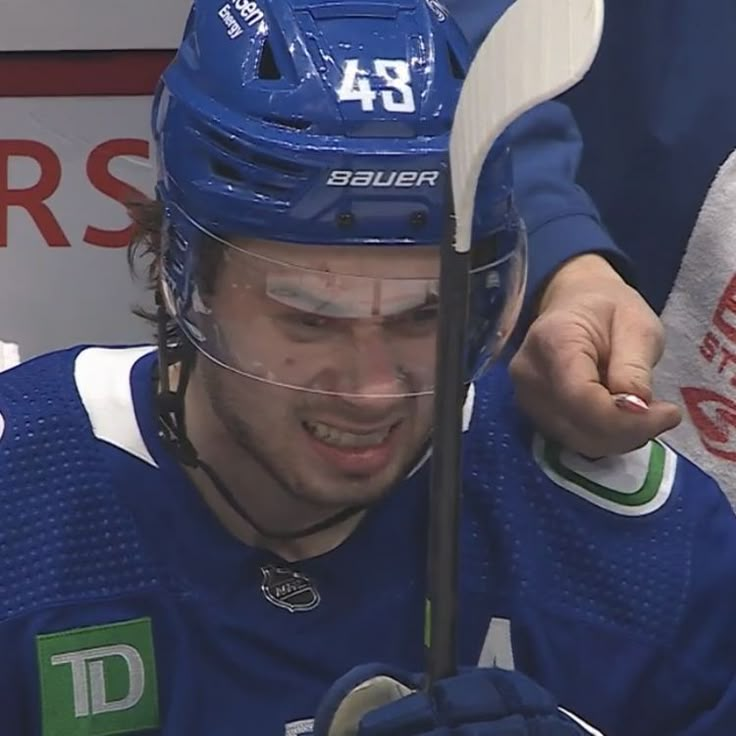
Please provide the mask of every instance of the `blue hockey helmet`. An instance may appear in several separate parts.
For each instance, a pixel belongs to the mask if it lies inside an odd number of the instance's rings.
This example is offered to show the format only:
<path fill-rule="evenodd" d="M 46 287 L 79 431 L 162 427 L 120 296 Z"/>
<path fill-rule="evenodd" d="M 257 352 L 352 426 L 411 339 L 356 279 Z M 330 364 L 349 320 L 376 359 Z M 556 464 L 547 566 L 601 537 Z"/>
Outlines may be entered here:
<path fill-rule="evenodd" d="M 360 247 L 367 260 L 370 249 L 401 246 L 437 246 L 446 237 L 448 213 L 448 145 L 454 110 L 469 61 L 469 50 L 460 30 L 436 0 L 195 0 L 177 56 L 164 74 L 154 100 L 153 128 L 158 170 L 157 191 L 165 212 L 163 284 L 167 305 L 188 338 L 211 359 L 244 375 L 277 384 L 330 393 L 351 393 L 351 387 L 315 387 L 306 376 L 287 375 L 281 355 L 269 359 L 255 325 L 248 322 L 256 292 L 287 309 L 329 320 L 402 319 L 409 313 L 413 331 L 417 312 L 437 302 L 437 262 L 414 263 L 400 273 L 379 274 L 349 258 L 341 264 L 315 267 L 296 243 L 324 250 L 335 245 Z M 474 346 L 469 361 L 469 378 L 499 347 L 514 320 L 523 287 L 523 229 L 512 207 L 510 150 L 501 142 L 490 155 L 478 188 L 474 238 L 495 243 L 473 280 L 470 333 Z M 412 351 L 425 364 L 419 374 L 406 366 L 409 355 L 394 356 L 403 387 L 385 390 L 421 394 L 433 390 L 434 368 L 425 351 Z M 333 343 L 316 350 L 314 329 L 291 336 L 301 347 L 288 363 L 301 365 L 333 355 Z M 248 299 L 216 298 L 212 262 L 235 261 L 226 285 Z M 249 248 L 251 242 L 272 242 L 274 248 Z"/>

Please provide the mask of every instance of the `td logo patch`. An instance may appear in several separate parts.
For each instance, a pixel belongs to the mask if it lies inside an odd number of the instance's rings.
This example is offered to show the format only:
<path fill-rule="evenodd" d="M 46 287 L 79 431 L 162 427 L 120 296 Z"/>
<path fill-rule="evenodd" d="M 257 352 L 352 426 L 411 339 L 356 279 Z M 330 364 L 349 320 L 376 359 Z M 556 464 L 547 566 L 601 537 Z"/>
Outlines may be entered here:
<path fill-rule="evenodd" d="M 104 736 L 137 732 L 159 727 L 158 697 L 151 623 L 149 617 L 134 620 L 40 635 L 36 637 L 40 682 L 43 736 Z"/>

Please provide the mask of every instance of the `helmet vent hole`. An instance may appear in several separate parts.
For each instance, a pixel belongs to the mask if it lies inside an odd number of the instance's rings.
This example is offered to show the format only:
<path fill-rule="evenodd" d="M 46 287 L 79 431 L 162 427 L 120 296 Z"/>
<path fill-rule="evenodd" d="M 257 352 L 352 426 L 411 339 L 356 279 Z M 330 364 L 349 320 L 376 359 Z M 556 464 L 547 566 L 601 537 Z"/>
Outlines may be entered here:
<path fill-rule="evenodd" d="M 278 80 L 282 79 L 282 75 L 277 65 L 271 44 L 267 37 L 262 48 L 259 66 L 259 70 L 258 74 L 260 79 L 267 80 Z"/>
<path fill-rule="evenodd" d="M 211 168 L 214 174 L 219 178 L 232 182 L 243 183 L 243 178 L 237 168 L 219 160 L 211 160 Z"/>
<path fill-rule="evenodd" d="M 231 154 L 238 155 L 240 152 L 240 148 L 236 140 L 230 136 L 215 130 L 209 129 L 207 133 L 209 137 L 218 147 Z"/>
<path fill-rule="evenodd" d="M 274 125 L 299 131 L 306 130 L 312 126 L 311 121 L 294 118 L 285 118 L 272 116 L 264 118 L 266 121 Z"/>

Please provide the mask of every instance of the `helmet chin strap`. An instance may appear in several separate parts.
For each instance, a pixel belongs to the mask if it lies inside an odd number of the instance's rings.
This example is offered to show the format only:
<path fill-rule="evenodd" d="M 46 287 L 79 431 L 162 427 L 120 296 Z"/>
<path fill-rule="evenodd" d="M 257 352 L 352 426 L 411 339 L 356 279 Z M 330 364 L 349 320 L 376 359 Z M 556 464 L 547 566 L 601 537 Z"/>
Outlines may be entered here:
<path fill-rule="evenodd" d="M 308 537 L 338 525 L 365 510 L 366 506 L 351 506 L 317 523 L 301 529 L 286 532 L 266 529 L 256 521 L 212 467 L 199 457 L 197 450 L 188 438 L 186 430 L 184 397 L 196 359 L 196 348 L 179 330 L 175 336 L 168 327 L 170 319 L 161 299 L 157 297 L 158 349 L 158 368 L 155 378 L 160 437 L 183 466 L 195 469 L 201 469 L 209 479 L 216 490 L 231 509 L 260 535 L 273 540 L 295 540 Z M 180 364 L 180 375 L 175 390 L 170 389 L 169 368 L 175 364 Z"/>

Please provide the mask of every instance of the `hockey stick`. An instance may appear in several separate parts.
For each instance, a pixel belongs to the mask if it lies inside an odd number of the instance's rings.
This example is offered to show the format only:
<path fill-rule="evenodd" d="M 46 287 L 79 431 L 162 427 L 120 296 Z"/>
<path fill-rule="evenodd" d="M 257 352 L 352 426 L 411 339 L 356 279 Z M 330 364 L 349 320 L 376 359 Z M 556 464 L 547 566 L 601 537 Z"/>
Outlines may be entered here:
<path fill-rule="evenodd" d="M 428 584 L 425 625 L 428 684 L 454 673 L 456 665 L 456 618 L 458 579 L 458 542 L 461 484 L 462 410 L 465 392 L 463 377 L 472 225 L 475 195 L 481 168 L 494 143 L 512 121 L 536 105 L 557 96 L 582 79 L 596 55 L 603 27 L 603 0 L 516 0 L 491 30 L 477 52 L 461 90 L 450 138 L 450 171 L 454 214 L 448 217 L 448 241 L 442 249 L 440 277 L 440 312 L 438 333 L 428 548 Z"/>

